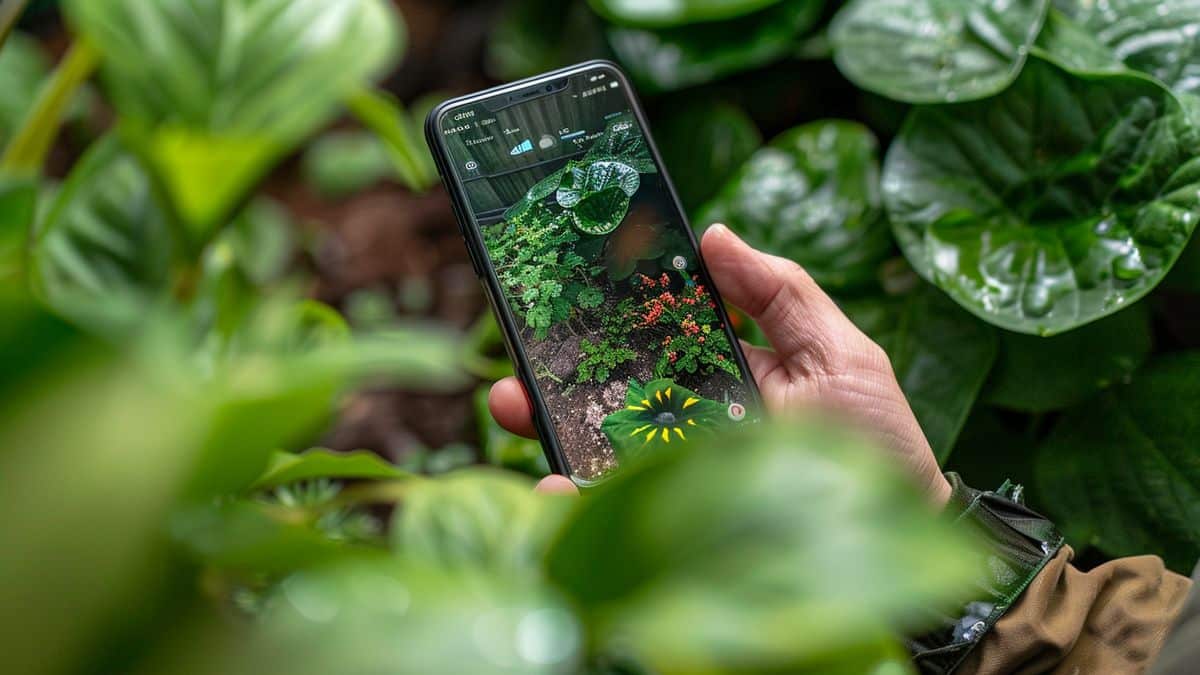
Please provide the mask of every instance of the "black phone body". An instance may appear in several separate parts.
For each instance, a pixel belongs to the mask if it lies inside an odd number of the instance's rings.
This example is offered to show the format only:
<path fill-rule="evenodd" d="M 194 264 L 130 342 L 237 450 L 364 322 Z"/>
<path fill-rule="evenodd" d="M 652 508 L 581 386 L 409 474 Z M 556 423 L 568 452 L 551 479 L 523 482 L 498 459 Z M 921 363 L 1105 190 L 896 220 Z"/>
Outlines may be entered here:
<path fill-rule="evenodd" d="M 499 322 L 510 356 L 531 400 L 536 428 L 552 470 L 586 486 L 608 477 L 621 461 L 674 444 L 685 443 L 732 425 L 752 423 L 762 415 L 759 394 L 724 307 L 701 258 L 697 241 L 664 167 L 631 84 L 618 67 L 606 61 L 593 61 L 444 102 L 431 112 L 426 123 L 426 137 L 448 191 L 473 264 Z"/>

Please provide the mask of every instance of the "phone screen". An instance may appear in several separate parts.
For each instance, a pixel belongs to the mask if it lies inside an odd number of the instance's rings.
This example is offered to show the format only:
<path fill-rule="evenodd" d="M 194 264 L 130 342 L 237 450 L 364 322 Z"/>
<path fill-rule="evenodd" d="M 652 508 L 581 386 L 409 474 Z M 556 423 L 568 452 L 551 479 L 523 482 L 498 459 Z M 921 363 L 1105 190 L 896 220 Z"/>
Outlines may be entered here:
<path fill-rule="evenodd" d="M 448 108 L 436 122 L 450 165 L 465 193 L 471 227 L 475 226 L 518 332 L 525 358 L 548 414 L 569 473 L 578 481 L 596 481 L 630 458 L 697 439 L 726 427 L 751 422 L 757 414 L 748 374 L 744 370 L 723 310 L 718 306 L 683 217 L 649 146 L 624 79 L 610 67 L 598 66 L 567 76 L 556 92 L 513 104 L 504 96 Z"/>

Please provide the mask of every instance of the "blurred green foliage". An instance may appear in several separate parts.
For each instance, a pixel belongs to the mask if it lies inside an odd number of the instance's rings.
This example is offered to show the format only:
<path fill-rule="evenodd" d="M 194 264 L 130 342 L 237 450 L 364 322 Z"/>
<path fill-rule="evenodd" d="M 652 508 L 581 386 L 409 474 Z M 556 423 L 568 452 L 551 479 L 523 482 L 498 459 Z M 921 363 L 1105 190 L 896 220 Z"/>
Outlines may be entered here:
<path fill-rule="evenodd" d="M 341 313 L 306 296 L 299 226 L 260 186 L 285 159 L 302 152 L 310 181 L 330 195 L 348 195 L 386 179 L 417 192 L 436 182 L 417 129 L 430 98 L 403 103 L 376 86 L 407 44 L 403 20 L 384 0 L 66 0 L 62 5 L 73 40 L 56 66 L 37 40 L 16 32 L 0 48 L 0 533 L 8 555 L 0 556 L 0 647 L 8 673 L 208 672 L 587 673 L 907 672 L 897 635 L 920 628 L 921 609 L 955 601 L 973 571 L 970 550 L 857 438 L 813 424 L 771 426 L 685 454 L 661 453 L 576 500 L 534 494 L 527 477 L 548 472 L 539 444 L 502 431 L 486 413 L 486 381 L 510 373 L 494 322 L 484 316 L 464 338 L 444 327 L 410 323 L 365 295 Z M 493 73 L 514 78 L 594 55 L 617 57 L 650 96 L 664 153 L 690 211 L 724 218 L 768 249 L 808 265 L 887 352 L 935 451 L 981 487 L 1006 475 L 1031 482 L 1032 501 L 1056 514 L 1074 542 L 1112 554 L 1156 552 L 1181 569 L 1199 553 L 1196 403 L 1200 368 L 1184 314 L 1196 305 L 1194 54 L 1188 44 L 1145 37 L 1196 33 L 1189 2 L 1112 1 L 1116 14 L 1081 3 L 1020 2 L 1002 15 L 983 11 L 983 34 L 927 1 L 699 0 L 658 5 L 612 0 L 506 3 L 485 50 Z M 412 454 L 401 467 L 372 454 L 311 449 L 353 388 L 379 385 L 468 390 L 474 386 L 480 458 L 510 470 L 454 469 L 477 455 L 462 443 Z M 82 149 L 55 181 L 46 168 L 64 123 Z M 360 126 L 310 142 L 342 113 Z"/>

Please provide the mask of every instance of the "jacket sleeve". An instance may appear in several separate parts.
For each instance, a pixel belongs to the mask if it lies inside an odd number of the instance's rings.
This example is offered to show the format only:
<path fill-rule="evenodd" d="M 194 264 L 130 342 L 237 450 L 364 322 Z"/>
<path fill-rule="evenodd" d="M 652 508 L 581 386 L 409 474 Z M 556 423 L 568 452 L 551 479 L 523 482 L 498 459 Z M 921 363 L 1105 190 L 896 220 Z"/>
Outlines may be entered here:
<path fill-rule="evenodd" d="M 968 655 L 957 672 L 975 675 L 1005 675 L 1047 673 L 1058 675 L 1096 673 L 1111 675 L 1146 672 L 1157 658 L 1184 606 L 1193 581 L 1165 569 L 1161 560 L 1151 555 L 1114 560 L 1085 573 L 1072 566 L 1073 550 L 1064 546 L 1042 569 L 1018 599 Z M 1193 616 L 1182 629 L 1193 636 L 1181 640 L 1194 646 L 1200 638 L 1200 620 Z M 1164 674 L 1175 675 L 1176 671 L 1164 670 Z M 1200 614 L 1199 605 L 1193 611 Z"/>

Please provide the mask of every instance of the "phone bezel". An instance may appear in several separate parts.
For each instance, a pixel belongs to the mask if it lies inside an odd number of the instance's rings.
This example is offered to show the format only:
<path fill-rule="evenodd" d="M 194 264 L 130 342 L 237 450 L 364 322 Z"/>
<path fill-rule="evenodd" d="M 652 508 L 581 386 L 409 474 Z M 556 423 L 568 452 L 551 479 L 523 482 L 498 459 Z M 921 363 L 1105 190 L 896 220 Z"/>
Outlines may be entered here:
<path fill-rule="evenodd" d="M 746 405 L 761 415 L 763 410 L 760 394 L 717 287 L 712 281 L 690 221 L 663 162 L 635 88 L 621 68 L 611 61 L 599 59 L 589 61 L 442 102 L 429 113 L 425 125 L 426 140 L 433 153 L 439 173 L 450 197 L 457 221 L 475 272 L 482 282 L 489 304 L 499 321 L 506 348 L 528 393 L 533 410 L 534 425 L 552 471 L 565 476 L 581 487 L 593 486 L 608 479 L 615 471 L 593 481 L 572 474 L 557 435 L 553 422 L 520 338 L 519 326 L 505 297 L 483 241 L 482 233 L 469 207 L 461 177 L 448 166 L 449 153 L 442 141 L 441 124 L 443 117 L 454 109 L 502 98 L 506 102 L 500 108 L 527 103 L 543 96 L 554 95 L 564 87 L 558 82 L 595 70 L 604 70 L 619 80 L 630 107 L 642 130 L 652 158 L 661 175 L 673 205 L 685 229 L 697 263 L 697 273 L 712 295 L 718 317 L 722 323 L 738 366 L 745 375 L 745 385 L 751 400 Z M 557 88 L 551 91 L 538 91 L 552 84 Z"/>

